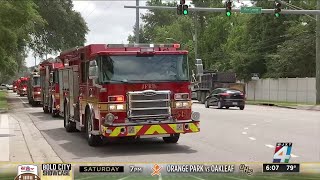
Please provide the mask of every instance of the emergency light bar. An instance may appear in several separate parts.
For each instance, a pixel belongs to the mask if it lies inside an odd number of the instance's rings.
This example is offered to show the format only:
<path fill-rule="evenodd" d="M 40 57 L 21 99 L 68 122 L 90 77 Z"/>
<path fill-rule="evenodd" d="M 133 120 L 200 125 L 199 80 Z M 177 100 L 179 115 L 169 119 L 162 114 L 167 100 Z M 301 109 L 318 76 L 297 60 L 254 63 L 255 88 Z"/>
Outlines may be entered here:
<path fill-rule="evenodd" d="M 107 44 L 106 47 L 111 48 L 121 48 L 134 47 L 141 48 L 145 47 L 145 48 L 149 47 L 152 48 L 157 47 L 155 48 L 159 47 L 162 48 L 160 47 L 167 48 L 180 48 L 180 44 Z"/>

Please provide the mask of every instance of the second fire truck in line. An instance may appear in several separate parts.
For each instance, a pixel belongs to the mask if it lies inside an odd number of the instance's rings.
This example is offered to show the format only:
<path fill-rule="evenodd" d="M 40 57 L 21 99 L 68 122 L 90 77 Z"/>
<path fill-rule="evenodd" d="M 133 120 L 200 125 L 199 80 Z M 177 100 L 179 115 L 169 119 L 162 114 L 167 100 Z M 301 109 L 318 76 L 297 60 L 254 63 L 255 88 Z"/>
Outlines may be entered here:
<path fill-rule="evenodd" d="M 63 64 L 55 59 L 50 58 L 50 59 L 43 61 L 40 65 L 41 96 L 41 98 L 43 109 L 45 113 L 51 113 L 53 117 L 55 117 L 59 116 L 60 112 L 60 106 L 59 81 L 58 83 L 59 75 L 58 70 L 63 67 Z"/>
<path fill-rule="evenodd" d="M 175 143 L 179 140 L 180 134 L 199 132 L 199 113 L 191 111 L 191 97 L 187 51 L 179 50 L 180 45 L 176 44 L 166 45 L 151 45 L 95 44 L 66 51 L 60 54 L 59 59 L 64 63 L 65 67 L 59 70 L 60 100 L 60 110 L 64 118 L 64 126 L 67 132 L 77 131 L 85 131 L 89 146 L 96 146 L 102 143 L 103 137 L 108 138 L 130 137 L 139 138 L 162 137 L 165 142 L 170 143 Z"/>

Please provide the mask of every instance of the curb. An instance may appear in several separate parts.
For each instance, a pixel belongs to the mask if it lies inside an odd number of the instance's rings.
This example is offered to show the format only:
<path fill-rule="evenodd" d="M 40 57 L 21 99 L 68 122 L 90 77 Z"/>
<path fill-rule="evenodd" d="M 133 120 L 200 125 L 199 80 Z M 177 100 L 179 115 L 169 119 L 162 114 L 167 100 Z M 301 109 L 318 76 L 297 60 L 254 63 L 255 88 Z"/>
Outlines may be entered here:
<path fill-rule="evenodd" d="M 266 106 L 271 106 L 280 108 L 295 109 L 299 109 L 297 107 L 291 106 L 278 105 L 273 103 L 246 103 L 250 105 Z"/>
<path fill-rule="evenodd" d="M 0 114 L 3 114 L 8 113 L 8 109 L 0 109 Z"/>

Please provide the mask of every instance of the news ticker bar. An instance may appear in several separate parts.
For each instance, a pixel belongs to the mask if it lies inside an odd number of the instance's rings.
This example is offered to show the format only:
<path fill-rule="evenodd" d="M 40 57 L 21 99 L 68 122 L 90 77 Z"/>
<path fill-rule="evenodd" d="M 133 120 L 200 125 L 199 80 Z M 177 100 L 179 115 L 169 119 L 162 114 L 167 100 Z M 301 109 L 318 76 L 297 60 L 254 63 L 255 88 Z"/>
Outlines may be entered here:
<path fill-rule="evenodd" d="M 163 175 L 169 174 L 200 173 L 210 174 L 221 173 L 225 174 L 240 173 L 250 175 L 256 173 L 296 173 L 300 172 L 305 173 L 320 173 L 320 163 L 316 164 L 304 163 L 300 164 L 296 163 L 252 163 L 242 164 L 238 163 L 232 164 L 210 164 L 206 163 L 202 164 L 183 164 L 179 163 L 175 164 L 152 164 L 148 163 L 126 164 L 119 163 L 119 164 L 98 163 L 76 164 L 68 164 L 64 163 L 58 164 L 52 164 L 48 163 L 44 164 L 31 164 L 27 165 L 9 164 L 0 164 L 0 171 L 14 172 L 17 173 L 17 166 L 20 174 L 23 173 L 32 172 L 41 176 L 71 176 L 75 174 L 91 174 L 95 173 L 102 174 L 134 173 L 145 174 L 147 175 L 160 173 Z"/>

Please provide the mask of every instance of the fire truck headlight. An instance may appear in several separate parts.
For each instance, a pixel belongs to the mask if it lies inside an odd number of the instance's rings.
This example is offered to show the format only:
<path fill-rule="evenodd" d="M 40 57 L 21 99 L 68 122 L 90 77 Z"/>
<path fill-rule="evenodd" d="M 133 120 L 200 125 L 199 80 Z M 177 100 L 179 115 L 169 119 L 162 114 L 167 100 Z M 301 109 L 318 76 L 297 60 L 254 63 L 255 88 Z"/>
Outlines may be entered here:
<path fill-rule="evenodd" d="M 26 88 L 23 88 L 23 91 L 26 91 Z"/>
<path fill-rule="evenodd" d="M 120 111 L 118 110 L 122 111 L 120 110 L 125 110 L 125 105 L 123 104 L 112 104 L 110 105 L 109 106 L 109 110 L 112 111 Z"/>
<path fill-rule="evenodd" d="M 40 92 L 36 92 L 36 94 L 40 95 Z"/>
<path fill-rule="evenodd" d="M 106 123 L 112 123 L 114 121 L 115 117 L 113 114 L 110 113 L 106 115 L 105 120 Z"/>
<path fill-rule="evenodd" d="M 182 106 L 182 102 L 176 102 L 176 106 L 175 104 L 176 108 L 181 108 Z"/>
<path fill-rule="evenodd" d="M 191 106 L 191 101 L 177 101 L 179 102 L 175 102 L 175 108 L 190 108 Z"/>

